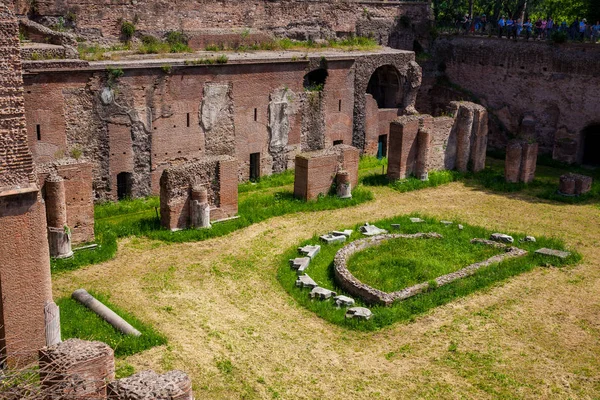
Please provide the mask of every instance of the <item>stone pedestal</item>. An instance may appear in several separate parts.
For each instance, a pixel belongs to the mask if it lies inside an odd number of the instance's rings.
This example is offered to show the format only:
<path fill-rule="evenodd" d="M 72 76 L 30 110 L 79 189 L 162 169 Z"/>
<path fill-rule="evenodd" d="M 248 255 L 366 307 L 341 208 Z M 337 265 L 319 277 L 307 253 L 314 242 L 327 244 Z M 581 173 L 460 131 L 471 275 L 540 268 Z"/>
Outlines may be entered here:
<path fill-rule="evenodd" d="M 526 142 L 518 140 L 515 140 L 508 143 L 506 150 L 505 169 L 505 176 L 506 182 L 513 183 L 521 182 L 526 183 L 531 183 L 535 177 L 538 149 L 538 144 L 534 142 Z"/>
<path fill-rule="evenodd" d="M 339 171 L 336 176 L 336 181 L 337 197 L 345 199 L 346 198 L 352 198 L 351 187 L 350 176 L 347 171 Z"/>
<path fill-rule="evenodd" d="M 80 399 L 87 398 L 106 398 L 107 392 L 107 382 L 113 380 L 115 371 L 114 352 L 107 344 L 100 342 L 93 342 L 76 339 L 70 339 L 57 345 L 44 348 L 39 351 L 40 380 L 44 392 L 50 398 Z"/>
<path fill-rule="evenodd" d="M 505 167 L 505 178 L 506 182 L 513 183 L 519 182 L 520 172 L 521 168 L 522 150 L 521 143 L 512 141 L 508 143 L 506 150 Z"/>
<path fill-rule="evenodd" d="M 50 252 L 50 256 L 54 258 L 67 258 L 73 255 L 71 243 L 71 238 L 69 230 L 63 227 L 59 228 L 48 226 L 48 240 Z"/>
<path fill-rule="evenodd" d="M 211 228 L 210 219 L 210 205 L 208 201 L 208 193 L 205 187 L 194 187 L 192 190 L 192 195 L 190 201 L 190 214 L 191 226 L 197 228 Z"/>
<path fill-rule="evenodd" d="M 592 182 L 592 178 L 588 176 L 578 174 L 568 173 L 560 177 L 559 186 L 559 193 L 566 195 L 581 195 L 586 193 L 591 190 Z"/>

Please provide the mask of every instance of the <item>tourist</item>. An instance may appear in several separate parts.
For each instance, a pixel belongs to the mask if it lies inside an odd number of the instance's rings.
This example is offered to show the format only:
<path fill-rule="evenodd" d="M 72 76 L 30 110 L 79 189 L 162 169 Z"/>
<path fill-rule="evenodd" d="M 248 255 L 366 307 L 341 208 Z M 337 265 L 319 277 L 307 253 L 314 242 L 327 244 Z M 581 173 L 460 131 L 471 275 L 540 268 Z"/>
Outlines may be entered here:
<path fill-rule="evenodd" d="M 531 23 L 531 19 L 528 18 L 526 22 L 523 25 L 526 32 L 526 40 L 528 41 L 531 36 L 533 28 L 533 24 Z"/>
<path fill-rule="evenodd" d="M 510 16 L 506 19 L 505 26 L 507 37 L 509 40 L 511 36 L 514 23 L 513 19 Z"/>
<path fill-rule="evenodd" d="M 541 21 L 541 39 L 544 40 L 546 39 L 547 21 L 545 18 Z"/>
<path fill-rule="evenodd" d="M 592 35 L 591 39 L 592 43 L 596 43 L 598 40 L 600 36 L 600 21 L 597 21 L 595 25 L 592 26 Z"/>
<path fill-rule="evenodd" d="M 485 14 L 484 13 L 481 17 L 480 28 L 480 33 L 484 34 L 487 30 L 487 18 Z"/>
<path fill-rule="evenodd" d="M 585 18 L 581 20 L 579 24 L 579 39 L 582 43 L 584 40 L 586 29 L 587 24 L 585 23 L 587 22 Z"/>
<path fill-rule="evenodd" d="M 553 32 L 554 26 L 554 22 L 552 18 L 548 16 L 546 28 L 547 29 L 546 36 L 547 38 L 551 38 L 551 36 Z"/>
<path fill-rule="evenodd" d="M 461 27 L 465 34 L 468 34 L 469 24 L 470 19 L 468 14 L 465 14 L 461 21 Z"/>
<path fill-rule="evenodd" d="M 515 42 L 519 36 L 520 37 L 521 34 L 523 29 L 523 23 L 521 19 L 519 18 L 516 23 L 516 29 Z"/>
<path fill-rule="evenodd" d="M 502 38 L 502 36 L 506 21 L 505 20 L 504 16 L 500 16 L 502 17 L 498 20 L 497 26 L 498 28 L 498 37 L 501 38 Z"/>
<path fill-rule="evenodd" d="M 541 36 L 542 32 L 542 23 L 541 18 L 538 18 L 536 22 L 535 23 L 535 35 L 538 40 Z"/>

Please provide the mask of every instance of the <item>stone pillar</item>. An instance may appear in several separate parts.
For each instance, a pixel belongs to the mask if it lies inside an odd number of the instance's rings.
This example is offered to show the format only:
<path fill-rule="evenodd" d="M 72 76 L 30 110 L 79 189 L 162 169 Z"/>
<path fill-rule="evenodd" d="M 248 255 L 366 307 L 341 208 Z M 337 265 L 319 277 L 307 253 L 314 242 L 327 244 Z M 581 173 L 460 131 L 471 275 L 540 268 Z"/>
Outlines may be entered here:
<path fill-rule="evenodd" d="M 343 170 L 337 171 L 336 180 L 336 185 L 337 197 L 344 199 L 348 198 L 352 198 L 351 187 L 350 176 L 349 172 Z"/>
<path fill-rule="evenodd" d="M 50 252 L 50 256 L 56 258 L 65 258 L 73 256 L 71 245 L 71 234 L 67 222 L 66 203 L 64 181 L 60 176 L 49 176 L 46 180 L 45 186 L 46 190 L 46 209 L 48 229 L 48 239 Z"/>
<path fill-rule="evenodd" d="M 457 142 L 456 165 L 456 169 L 461 172 L 467 172 L 469 160 L 470 158 L 471 136 L 474 120 L 474 113 L 473 109 L 465 107 L 461 105 L 458 109 L 458 113 L 456 121 L 456 138 Z"/>
<path fill-rule="evenodd" d="M 388 166 L 387 176 L 390 181 L 407 178 L 413 172 L 416 153 L 416 146 L 417 136 L 420 125 L 420 118 L 417 116 L 403 116 L 394 121 L 390 125 L 390 132 L 388 154 Z"/>
<path fill-rule="evenodd" d="M 474 172 L 479 172 L 485 169 L 488 134 L 488 111 L 483 108 L 475 110 L 474 117 L 474 126 L 473 124 L 474 136 L 471 152 L 472 170 Z"/>
<path fill-rule="evenodd" d="M 520 181 L 526 183 L 530 183 L 534 180 L 537 162 L 538 148 L 538 143 L 522 143 L 522 156 L 520 176 Z"/>
<path fill-rule="evenodd" d="M 575 181 L 575 192 L 578 196 L 579 195 L 587 193 L 591 190 L 592 184 L 592 177 L 577 174 L 577 177 Z"/>
<path fill-rule="evenodd" d="M 559 191 L 561 194 L 568 195 L 574 195 L 575 193 L 575 178 L 571 175 L 573 174 L 565 174 L 560 177 L 559 187 Z"/>
<path fill-rule="evenodd" d="M 190 203 L 190 214 L 191 226 L 197 228 L 211 228 L 210 219 L 210 205 L 208 201 L 208 193 L 206 188 L 201 186 L 192 187 Z"/>
<path fill-rule="evenodd" d="M 74 399 L 93 398 L 106 398 L 107 392 L 107 382 L 114 380 L 115 374 L 114 352 L 107 344 L 100 342 L 93 342 L 76 339 L 69 339 L 59 344 L 44 348 L 39 351 L 39 372 L 43 393 L 47 394 L 47 398 L 70 398 Z"/>
<path fill-rule="evenodd" d="M 522 154 L 522 147 L 520 142 L 516 141 L 512 141 L 508 143 L 506 150 L 505 169 L 505 178 L 506 182 L 513 183 L 519 182 L 521 168 Z"/>
<path fill-rule="evenodd" d="M 108 400 L 114 400 L 152 399 L 155 400 L 193 400 L 192 382 L 187 374 L 182 371 L 174 370 L 161 375 L 151 371 L 143 371 L 122 379 L 109 383 L 108 388 Z"/>
<path fill-rule="evenodd" d="M 429 159 L 430 150 L 431 146 L 431 131 L 425 128 L 421 128 L 418 132 L 417 137 L 417 157 L 416 161 L 415 174 L 417 178 L 423 181 L 428 181 L 428 170 L 427 166 Z"/>

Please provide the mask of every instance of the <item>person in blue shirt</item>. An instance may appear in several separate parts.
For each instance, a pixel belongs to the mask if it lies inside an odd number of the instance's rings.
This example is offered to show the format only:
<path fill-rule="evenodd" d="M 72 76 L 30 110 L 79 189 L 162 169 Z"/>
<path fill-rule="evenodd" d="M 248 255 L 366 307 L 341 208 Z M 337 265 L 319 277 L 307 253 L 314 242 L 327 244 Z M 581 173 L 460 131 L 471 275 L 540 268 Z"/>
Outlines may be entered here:
<path fill-rule="evenodd" d="M 509 38 L 509 40 L 511 36 L 514 23 L 512 17 L 508 17 L 506 20 L 505 24 L 506 26 L 507 38 Z"/>
<path fill-rule="evenodd" d="M 600 36 L 600 21 L 597 21 L 595 25 L 593 26 L 592 27 L 592 37 L 591 39 L 593 43 L 596 43 Z"/>
<path fill-rule="evenodd" d="M 503 15 L 498 21 L 498 37 L 501 38 L 502 36 L 505 25 L 505 19 Z"/>
<path fill-rule="evenodd" d="M 530 19 L 526 19 L 528 20 L 523 24 L 523 26 L 526 32 L 526 40 L 530 40 L 529 39 L 531 36 L 533 28 L 533 24 L 532 24 Z"/>
<path fill-rule="evenodd" d="M 581 20 L 579 24 L 579 40 L 583 42 L 585 35 L 587 24 L 587 22 L 585 18 Z"/>
<path fill-rule="evenodd" d="M 554 26 L 554 22 L 552 18 L 550 17 L 548 17 L 547 22 L 547 28 L 546 26 L 547 32 L 547 38 L 550 38 L 553 32 Z"/>
<path fill-rule="evenodd" d="M 523 23 L 521 19 L 519 18 L 516 22 L 515 28 L 516 28 L 515 42 L 521 34 L 523 29 Z"/>

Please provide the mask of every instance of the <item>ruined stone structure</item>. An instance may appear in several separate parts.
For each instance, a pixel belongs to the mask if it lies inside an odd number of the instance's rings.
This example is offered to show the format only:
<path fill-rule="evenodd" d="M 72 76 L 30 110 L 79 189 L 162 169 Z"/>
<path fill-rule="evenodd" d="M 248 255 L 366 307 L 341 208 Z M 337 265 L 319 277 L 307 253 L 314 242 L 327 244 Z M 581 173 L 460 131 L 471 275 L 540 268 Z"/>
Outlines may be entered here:
<path fill-rule="evenodd" d="M 534 180 L 538 153 L 538 144 L 534 142 L 528 142 L 520 140 L 514 140 L 509 142 L 506 149 L 505 170 L 505 178 L 507 182 L 514 183 L 519 182 L 530 183 Z"/>
<path fill-rule="evenodd" d="M 579 174 L 570 173 L 560 176 L 559 185 L 559 193 L 569 196 L 576 196 L 588 193 L 591 189 L 593 180 L 591 177 Z"/>
<path fill-rule="evenodd" d="M 75 35 L 99 42 L 116 42 L 121 35 L 121 19 L 135 23 L 138 34 L 149 34 L 160 36 L 170 31 L 181 30 L 191 37 L 190 44 L 193 48 L 202 50 L 207 44 L 261 42 L 268 34 L 304 40 L 329 39 L 353 34 L 374 37 L 383 45 L 401 49 L 411 50 L 416 39 L 425 45 L 432 17 L 430 2 L 407 2 L 363 1 L 341 2 L 333 0 L 308 1 L 304 0 L 258 1 L 250 2 L 239 0 L 220 2 L 215 0 L 166 2 L 155 0 L 141 0 L 134 3 L 121 3 L 98 1 L 74 0 L 67 1 L 45 0 L 34 2 L 39 21 L 56 21 L 58 16 L 75 15 Z M 13 0 L 15 12 L 21 15 L 30 14 L 32 3 L 26 0 Z"/>
<path fill-rule="evenodd" d="M 487 145 L 488 125 L 488 117 L 486 109 L 476 104 L 467 102 L 451 102 L 449 112 L 454 117 L 433 117 L 429 115 L 419 115 L 399 117 L 391 123 L 390 131 L 388 169 L 387 175 L 390 180 L 403 179 L 412 175 L 416 176 L 421 179 L 426 179 L 430 170 L 456 170 L 465 172 L 469 169 L 475 172 L 484 170 Z"/>
<path fill-rule="evenodd" d="M 0 106 L 0 358 L 10 364 L 18 360 L 34 357 L 38 349 L 46 345 L 44 308 L 47 303 L 52 302 L 49 255 L 46 226 L 46 213 L 34 173 L 33 157 L 28 148 L 17 21 L 4 4 L 0 3 Z"/>
<path fill-rule="evenodd" d="M 265 56 L 232 55 L 226 65 L 194 65 L 184 60 L 170 61 L 166 71 L 162 62 L 134 61 L 109 64 L 116 70 L 123 69 L 123 77 L 107 71 L 107 63 L 93 62 L 73 67 L 68 62 L 53 64 L 32 61 L 26 63 L 26 118 L 30 126 L 29 141 L 36 163 L 49 163 L 79 153 L 93 164 L 93 188 L 96 199 L 115 199 L 159 194 L 159 180 L 164 169 L 186 161 L 224 155 L 237 159 L 239 180 L 247 180 L 293 168 L 296 155 L 342 143 L 354 146 L 368 154 L 377 154 L 377 142 L 387 143 L 386 124 L 398 115 L 415 112 L 414 103 L 420 80 L 420 68 L 414 61 L 414 53 L 389 49 L 368 52 L 320 52 L 318 56 L 296 59 L 298 53 L 272 53 Z"/>
<path fill-rule="evenodd" d="M 211 220 L 218 220 L 234 216 L 237 212 L 237 184 L 237 162 L 230 156 L 212 156 L 201 160 L 191 161 L 165 169 L 162 174 L 160 184 L 161 223 L 163 227 L 173 230 L 184 229 L 190 227 L 208 227 Z M 207 221 L 204 213 L 209 209 L 209 220 Z"/>
<path fill-rule="evenodd" d="M 490 148 L 503 150 L 510 138 L 522 131 L 525 116 L 534 119 L 533 138 L 539 145 L 540 154 L 551 154 L 555 160 L 572 163 L 600 164 L 600 156 L 597 150 L 600 136 L 600 103 L 591 99 L 597 98 L 597 89 L 600 85 L 600 48 L 591 44 L 575 44 L 551 45 L 545 42 L 515 42 L 490 38 L 458 37 L 446 37 L 434 41 L 432 61 L 425 63 L 424 83 L 421 88 L 417 105 L 418 111 L 436 114 L 443 110 L 447 101 L 460 99 L 469 100 L 474 96 L 493 116 L 490 126 Z M 459 91 L 455 85 L 447 85 L 448 81 L 464 89 Z"/>
<path fill-rule="evenodd" d="M 359 152 L 356 148 L 342 144 L 323 150 L 299 154 L 296 158 L 294 189 L 294 196 L 306 200 L 314 200 L 320 195 L 327 195 L 336 179 L 337 175 L 340 174 L 338 182 L 349 183 L 351 188 L 355 187 L 358 182 L 358 174 Z"/>

